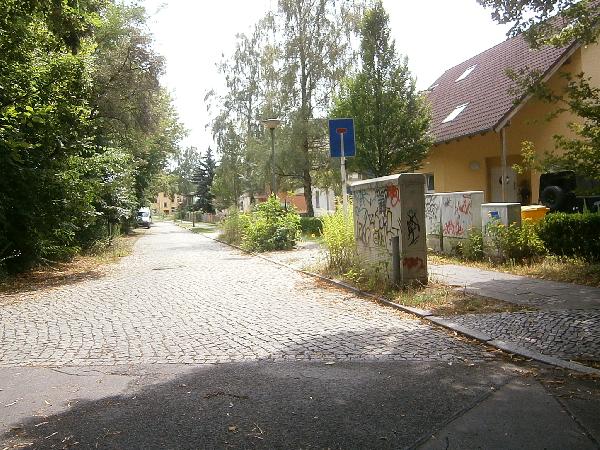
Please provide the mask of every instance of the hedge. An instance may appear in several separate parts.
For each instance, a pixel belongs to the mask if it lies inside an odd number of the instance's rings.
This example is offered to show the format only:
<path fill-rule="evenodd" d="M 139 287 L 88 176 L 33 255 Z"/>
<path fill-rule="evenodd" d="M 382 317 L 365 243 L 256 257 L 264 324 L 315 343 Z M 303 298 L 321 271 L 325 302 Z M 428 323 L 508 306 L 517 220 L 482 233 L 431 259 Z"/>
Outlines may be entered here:
<path fill-rule="evenodd" d="M 538 226 L 538 232 L 539 236 L 543 241 L 546 248 L 549 252 L 558 255 L 582 257 L 591 261 L 600 261 L 600 213 L 577 213 L 573 214 L 561 213 L 553 213 L 545 216 Z"/>
<path fill-rule="evenodd" d="M 315 217 L 301 217 L 300 220 L 301 232 L 304 234 L 319 236 L 322 234 L 323 224 L 322 219 Z"/>

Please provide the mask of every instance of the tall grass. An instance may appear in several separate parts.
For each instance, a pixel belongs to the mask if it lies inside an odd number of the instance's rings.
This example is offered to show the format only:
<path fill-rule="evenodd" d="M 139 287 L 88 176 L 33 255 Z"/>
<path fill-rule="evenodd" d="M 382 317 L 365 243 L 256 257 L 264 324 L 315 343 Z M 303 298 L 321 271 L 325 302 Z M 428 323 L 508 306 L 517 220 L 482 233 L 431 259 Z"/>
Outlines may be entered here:
<path fill-rule="evenodd" d="M 350 205 L 346 214 L 342 208 L 338 208 L 334 214 L 325 216 L 322 220 L 323 224 L 322 238 L 327 252 L 327 259 L 328 269 L 333 272 L 340 274 L 344 274 L 355 267 L 357 261 L 352 208 Z"/>

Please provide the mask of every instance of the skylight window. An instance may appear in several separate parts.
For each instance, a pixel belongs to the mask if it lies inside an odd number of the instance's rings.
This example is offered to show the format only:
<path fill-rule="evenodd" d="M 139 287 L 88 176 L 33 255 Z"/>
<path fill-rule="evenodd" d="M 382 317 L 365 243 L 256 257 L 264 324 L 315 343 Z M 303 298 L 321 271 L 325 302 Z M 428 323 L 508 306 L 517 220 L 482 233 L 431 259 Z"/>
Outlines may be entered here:
<path fill-rule="evenodd" d="M 458 115 L 462 113 L 463 110 L 467 107 L 468 103 L 466 103 L 456 107 L 442 122 L 442 123 L 446 123 L 451 121 L 455 119 Z"/>
<path fill-rule="evenodd" d="M 455 80 L 455 82 L 461 81 L 462 80 L 468 77 L 471 72 L 476 68 L 476 65 L 472 65 L 474 66 L 469 67 L 462 73 L 460 77 Z"/>

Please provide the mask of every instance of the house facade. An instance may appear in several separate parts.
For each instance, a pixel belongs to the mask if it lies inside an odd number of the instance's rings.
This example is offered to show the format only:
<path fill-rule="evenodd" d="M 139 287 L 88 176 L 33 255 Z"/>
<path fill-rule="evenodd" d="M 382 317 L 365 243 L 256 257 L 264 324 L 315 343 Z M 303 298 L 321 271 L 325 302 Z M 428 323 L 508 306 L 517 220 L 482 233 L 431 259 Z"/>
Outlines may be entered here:
<path fill-rule="evenodd" d="M 153 212 L 166 215 L 174 214 L 180 206 L 184 203 L 185 199 L 184 196 L 178 195 L 176 194 L 172 196 L 164 192 L 160 192 L 155 200 L 151 206 Z"/>
<path fill-rule="evenodd" d="M 487 202 L 505 202 L 538 203 L 539 180 L 540 174 L 534 171 L 518 174 L 511 168 L 514 164 L 522 162 L 521 151 L 523 141 L 532 141 L 538 155 L 555 149 L 553 135 L 573 135 L 567 126 L 577 119 L 566 111 L 548 121 L 548 117 L 557 106 L 529 97 L 515 101 L 515 84 L 507 74 L 507 70 L 534 70 L 542 74 L 547 86 L 559 93 L 566 83 L 563 73 L 576 75 L 582 72 L 592 79 L 592 85 L 600 86 L 600 46 L 596 44 L 585 46 L 574 44 L 561 48 L 530 49 L 523 36 L 516 36 L 448 70 L 427 90 L 432 112 L 432 131 L 435 143 L 420 171 L 427 176 L 428 192 L 445 192 L 483 190 Z"/>

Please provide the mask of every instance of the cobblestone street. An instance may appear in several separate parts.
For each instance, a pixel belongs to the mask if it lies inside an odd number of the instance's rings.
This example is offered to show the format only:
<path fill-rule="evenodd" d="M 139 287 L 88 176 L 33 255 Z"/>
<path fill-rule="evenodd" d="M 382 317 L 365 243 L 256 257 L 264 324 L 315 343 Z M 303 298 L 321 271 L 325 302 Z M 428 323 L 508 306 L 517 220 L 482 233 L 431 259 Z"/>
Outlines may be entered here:
<path fill-rule="evenodd" d="M 463 326 L 483 331 L 495 339 L 512 342 L 525 348 L 532 349 L 544 354 L 565 359 L 600 360 L 600 311 L 578 310 L 558 311 L 524 312 L 470 315 L 453 317 L 453 321 Z"/>
<path fill-rule="evenodd" d="M 495 339 L 510 343 L 548 356 L 569 360 L 600 361 L 600 292 L 599 288 L 525 277 L 505 273 L 480 270 L 465 266 L 451 265 L 429 265 L 430 279 L 457 286 L 471 293 L 515 304 L 531 307 L 533 311 L 504 313 L 455 315 L 450 317 L 451 322 L 489 336 L 490 340 Z M 270 252 L 269 258 L 298 269 L 310 268 L 324 259 L 324 251 L 313 243 L 301 243 L 295 252 Z"/>
<path fill-rule="evenodd" d="M 67 366 L 72 365 L 103 365 L 147 363 L 208 363 L 255 360 L 308 360 L 312 359 L 437 361 L 480 360 L 486 357 L 485 351 L 390 308 L 383 307 L 340 290 L 316 286 L 314 280 L 259 258 L 247 256 L 202 236 L 186 232 L 169 223 L 158 223 L 136 243 L 134 254 L 124 259 L 114 273 L 102 279 L 88 281 L 47 291 L 0 297 L 0 364 L 4 366 L 25 365 Z"/>

